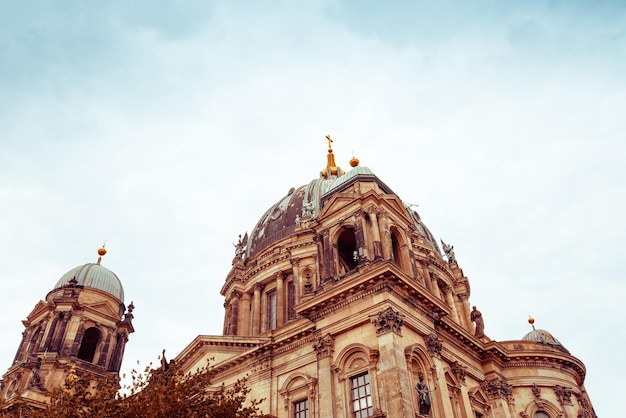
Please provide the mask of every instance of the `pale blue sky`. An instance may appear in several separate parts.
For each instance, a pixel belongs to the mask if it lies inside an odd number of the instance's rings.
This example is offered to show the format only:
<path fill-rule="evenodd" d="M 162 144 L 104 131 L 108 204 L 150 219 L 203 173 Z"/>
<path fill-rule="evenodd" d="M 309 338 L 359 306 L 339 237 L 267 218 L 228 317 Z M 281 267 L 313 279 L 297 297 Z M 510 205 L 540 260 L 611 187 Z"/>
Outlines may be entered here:
<path fill-rule="evenodd" d="M 353 152 L 405 201 L 418 204 L 420 214 L 435 236 L 455 245 L 457 257 L 472 286 L 471 302 L 483 311 L 488 336 L 498 340 L 518 339 L 530 330 L 525 317 L 530 313 L 588 366 L 587 388 L 599 416 L 620 416 L 621 402 L 613 394 L 626 390 L 621 376 L 626 370 L 617 358 L 626 343 L 626 323 L 621 305 L 626 288 L 622 278 L 625 267 L 626 158 L 626 9 L 622 2 L 594 1 L 478 2 L 235 2 L 120 2 L 0 2 L 0 268 L 3 286 L 0 295 L 0 369 L 7 369 L 18 346 L 23 320 L 61 275 L 77 265 L 95 261 L 97 249 L 105 239 L 109 252 L 102 263 L 119 275 L 126 289 L 127 303 L 134 299 L 136 332 L 130 339 L 123 368 L 156 358 L 163 347 L 173 357 L 198 334 L 220 334 L 223 311 L 219 290 L 229 268 L 237 235 L 253 228 L 260 215 L 292 187 L 308 183 L 325 166 L 325 134 L 333 134 L 337 162 L 346 169 Z"/>

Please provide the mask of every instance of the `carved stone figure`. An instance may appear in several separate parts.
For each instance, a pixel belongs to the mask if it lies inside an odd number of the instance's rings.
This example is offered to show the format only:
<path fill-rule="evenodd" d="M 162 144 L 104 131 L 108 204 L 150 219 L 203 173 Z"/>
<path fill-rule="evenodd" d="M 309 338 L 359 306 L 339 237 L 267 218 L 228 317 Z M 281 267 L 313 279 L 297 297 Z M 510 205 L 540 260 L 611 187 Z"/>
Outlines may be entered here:
<path fill-rule="evenodd" d="M 442 246 L 449 263 L 455 262 L 456 261 L 455 256 L 454 249 L 453 245 L 449 245 L 442 241 L 441 239 Z"/>
<path fill-rule="evenodd" d="M 40 369 L 41 367 L 42 359 L 38 357 L 34 365 L 31 370 L 32 372 L 31 379 L 30 377 L 29 387 L 40 389 L 42 389 L 42 386 L 40 378 Z"/>
<path fill-rule="evenodd" d="M 237 244 L 232 244 L 235 248 L 235 257 L 240 258 L 242 258 L 245 250 L 245 246 L 247 245 L 248 237 L 247 231 L 246 233 L 243 238 L 243 240 L 241 235 L 240 233 L 239 238 Z"/>
<path fill-rule="evenodd" d="M 431 392 L 428 387 L 424 381 L 424 377 L 421 373 L 419 376 L 419 381 L 415 388 L 418 392 L 419 402 L 419 413 L 424 416 L 428 416 L 431 406 L 431 400 L 429 394 Z"/>
<path fill-rule="evenodd" d="M 314 217 L 314 207 L 313 202 L 307 201 L 308 202 L 303 202 L 302 207 L 302 218 Z"/>
<path fill-rule="evenodd" d="M 478 310 L 477 310 L 476 306 L 473 306 L 473 309 L 471 313 L 471 321 L 475 323 L 475 336 L 479 338 L 485 337 L 484 336 L 484 322 L 482 317 L 482 313 Z"/>

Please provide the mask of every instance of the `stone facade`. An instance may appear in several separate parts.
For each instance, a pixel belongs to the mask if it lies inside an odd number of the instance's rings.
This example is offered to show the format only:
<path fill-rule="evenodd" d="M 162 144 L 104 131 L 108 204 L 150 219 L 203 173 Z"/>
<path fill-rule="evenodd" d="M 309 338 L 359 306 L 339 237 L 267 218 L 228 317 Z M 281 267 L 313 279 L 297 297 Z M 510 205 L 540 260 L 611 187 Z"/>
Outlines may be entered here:
<path fill-rule="evenodd" d="M 5 402 L 5 408 L 10 409 L 17 402 L 24 402 L 31 408 L 45 408 L 52 390 L 62 386 L 71 370 L 78 375 L 88 373 L 97 376 L 114 378 L 118 377 L 128 337 L 134 330 L 132 323 L 132 301 L 125 314 L 121 284 L 114 274 L 97 262 L 74 268 L 77 274 L 67 282 L 60 280 L 52 291 L 48 293 L 44 301 L 40 301 L 24 321 L 25 330 L 13 362 L 3 377 L 0 396 Z"/>
<path fill-rule="evenodd" d="M 291 192 L 266 212 L 252 232 L 240 241 L 221 292 L 226 297 L 223 336 L 198 336 L 174 360 L 185 370 L 193 371 L 210 361 L 217 373 L 216 384 L 229 384 L 246 375 L 252 398 L 263 399 L 262 411 L 271 417 L 386 417 L 393 418 L 427 416 L 444 418 L 507 417 L 595 417 L 590 400 L 584 388 L 585 366 L 559 344 L 534 339 L 494 342 L 474 327 L 483 318 L 469 308 L 470 286 L 450 247 L 446 245 L 444 258 L 435 239 L 418 215 L 368 169 L 355 163 L 347 174 L 336 166 L 330 147 L 327 165 L 319 178 Z"/>

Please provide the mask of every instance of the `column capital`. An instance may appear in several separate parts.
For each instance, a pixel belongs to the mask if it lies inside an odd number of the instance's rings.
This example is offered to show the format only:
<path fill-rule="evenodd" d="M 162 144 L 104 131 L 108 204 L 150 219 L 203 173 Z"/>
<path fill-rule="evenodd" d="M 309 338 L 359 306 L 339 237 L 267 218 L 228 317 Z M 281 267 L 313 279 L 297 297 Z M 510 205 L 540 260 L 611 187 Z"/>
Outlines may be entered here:
<path fill-rule="evenodd" d="M 394 311 L 390 306 L 386 310 L 380 311 L 375 315 L 370 316 L 371 323 L 375 324 L 377 329 L 376 333 L 379 335 L 387 332 L 392 331 L 401 336 L 401 329 L 403 324 L 404 316 L 398 312 Z"/>

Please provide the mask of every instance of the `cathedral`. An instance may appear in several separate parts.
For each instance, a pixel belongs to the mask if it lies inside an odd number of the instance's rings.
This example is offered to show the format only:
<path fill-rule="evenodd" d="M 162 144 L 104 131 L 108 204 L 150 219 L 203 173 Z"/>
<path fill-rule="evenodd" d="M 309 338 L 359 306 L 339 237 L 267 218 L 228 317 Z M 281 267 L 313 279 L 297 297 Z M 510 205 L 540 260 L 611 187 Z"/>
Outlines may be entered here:
<path fill-rule="evenodd" d="M 214 382 L 230 384 L 246 376 L 251 398 L 264 399 L 260 409 L 269 417 L 296 418 L 434 417 L 439 418 L 546 418 L 569 417 L 592 418 L 596 416 L 584 386 L 585 366 L 546 330 L 534 329 L 519 340 L 495 341 L 485 335 L 482 315 L 478 309 L 470 306 L 470 283 L 455 259 L 453 247 L 437 240 L 410 205 L 405 204 L 390 187 L 354 157 L 347 172 L 337 166 L 329 136 L 327 161 L 318 178 L 291 190 L 264 213 L 249 234 L 239 238 L 231 268 L 220 291 L 225 298 L 223 336 L 198 335 L 174 360 L 186 371 L 193 372 L 208 362 L 217 374 Z"/>
<path fill-rule="evenodd" d="M 199 335 L 173 359 L 183 371 L 192 373 L 210 362 L 216 387 L 246 377 L 251 399 L 263 399 L 260 408 L 267 418 L 355 418 L 376 417 L 399 418 L 554 418 L 561 417 L 596 418 L 584 384 L 586 367 L 546 330 L 534 329 L 518 340 L 494 341 L 485 334 L 482 313 L 470 303 L 470 282 L 457 262 L 452 246 L 436 239 L 410 204 L 406 204 L 380 179 L 354 157 L 347 172 L 337 166 L 328 135 L 328 153 L 320 174 L 307 184 L 293 188 L 265 212 L 251 231 L 237 242 L 231 268 L 220 290 L 225 299 L 222 336 Z M 76 267 L 62 276 L 43 300 L 37 304 L 24 322 L 25 329 L 13 363 L 4 375 L 0 395 L 8 406 L 20 397 L 34 407 L 45 407 L 49 390 L 60 386 L 70 371 L 76 369 L 104 376 L 117 376 L 129 334 L 133 332 L 133 305 L 125 306 L 123 288 L 117 276 L 101 265 L 101 260 Z"/>
<path fill-rule="evenodd" d="M 98 250 L 97 263 L 89 263 L 75 267 L 61 277 L 46 296 L 45 301 L 39 301 L 23 323 L 25 327 L 14 361 L 3 377 L 0 397 L 6 409 L 25 404 L 29 408 L 44 409 L 49 401 L 51 392 L 62 385 L 69 374 L 89 374 L 105 378 L 118 378 L 125 348 L 129 334 L 134 332 L 132 321 L 133 302 L 126 308 L 124 304 L 124 290 L 117 275 L 100 264 L 107 250 L 103 247 Z"/>

